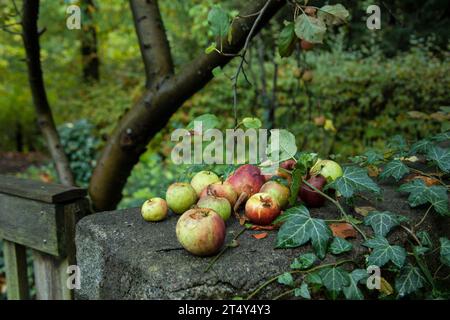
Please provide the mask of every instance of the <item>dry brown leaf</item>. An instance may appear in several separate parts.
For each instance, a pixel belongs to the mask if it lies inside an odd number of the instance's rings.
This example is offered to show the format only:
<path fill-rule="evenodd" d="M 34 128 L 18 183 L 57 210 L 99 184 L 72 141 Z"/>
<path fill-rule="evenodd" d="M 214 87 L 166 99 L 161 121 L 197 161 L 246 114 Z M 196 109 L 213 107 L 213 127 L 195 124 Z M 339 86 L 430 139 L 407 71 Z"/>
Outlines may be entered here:
<path fill-rule="evenodd" d="M 45 183 L 49 183 L 53 182 L 53 180 L 51 176 L 49 174 L 45 173 L 40 173 L 39 176 L 40 180 Z"/>
<path fill-rule="evenodd" d="M 393 294 L 394 291 L 392 287 L 388 281 L 382 277 L 380 277 L 380 292 L 384 294 L 385 296 L 389 296 L 389 295 Z"/>
<path fill-rule="evenodd" d="M 345 239 L 350 238 L 355 238 L 357 235 L 357 231 L 353 228 L 351 224 L 347 223 L 334 223 L 329 226 L 332 231 L 334 236 L 337 237 Z"/>
<path fill-rule="evenodd" d="M 253 239 L 254 238 L 257 239 L 263 239 L 267 237 L 268 235 L 268 233 L 266 232 L 262 232 L 264 233 L 252 234 Z"/>
<path fill-rule="evenodd" d="M 407 177 L 403 179 L 405 183 L 408 182 L 412 181 L 414 179 L 421 179 L 427 186 L 440 185 L 440 181 L 438 179 L 421 175 L 417 174 L 411 174 L 407 176 Z"/>
<path fill-rule="evenodd" d="M 381 170 L 377 167 L 373 165 L 369 165 L 367 168 L 368 172 L 368 175 L 371 177 L 378 177 L 378 174 L 379 176 Z"/>
<path fill-rule="evenodd" d="M 375 208 L 368 206 L 362 206 L 360 207 L 356 207 L 354 208 L 356 213 L 360 214 L 362 216 L 367 216 L 369 212 L 377 210 Z"/>
<path fill-rule="evenodd" d="M 260 231 L 265 230 L 270 231 L 278 229 L 279 226 L 272 225 L 264 226 L 257 225 L 253 225 L 248 228 L 251 230 Z"/>

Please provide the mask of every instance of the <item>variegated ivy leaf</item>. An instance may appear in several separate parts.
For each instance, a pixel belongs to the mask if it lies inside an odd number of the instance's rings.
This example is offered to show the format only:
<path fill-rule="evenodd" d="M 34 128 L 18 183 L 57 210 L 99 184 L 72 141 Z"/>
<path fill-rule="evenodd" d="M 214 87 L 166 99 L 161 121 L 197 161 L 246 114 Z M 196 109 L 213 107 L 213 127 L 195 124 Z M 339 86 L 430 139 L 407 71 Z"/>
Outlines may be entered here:
<path fill-rule="evenodd" d="M 394 136 L 388 140 L 387 145 L 390 149 L 397 151 L 404 151 L 408 146 L 408 145 L 404 137 L 400 135 L 396 135 Z"/>
<path fill-rule="evenodd" d="M 290 273 L 286 272 L 278 277 L 277 282 L 278 280 L 278 283 L 289 286 L 293 286 L 294 285 L 294 281 L 293 277 Z"/>
<path fill-rule="evenodd" d="M 352 197 L 356 192 L 367 191 L 378 193 L 380 192 L 379 186 L 367 175 L 367 171 L 365 169 L 355 166 L 349 166 L 344 168 L 343 175 L 332 182 L 329 186 L 335 189 L 343 196 L 347 198 Z"/>
<path fill-rule="evenodd" d="M 344 239 L 337 237 L 335 237 L 330 245 L 330 252 L 335 255 L 341 254 L 342 253 L 347 252 L 352 250 L 353 246 L 350 242 Z"/>
<path fill-rule="evenodd" d="M 300 246 L 311 240 L 312 245 L 317 255 L 320 259 L 324 258 L 327 251 L 328 243 L 332 235 L 332 232 L 324 220 L 313 218 L 309 214 L 299 214 L 289 217 L 280 229 L 277 235 L 277 248 L 292 248 Z"/>
<path fill-rule="evenodd" d="M 434 141 L 438 142 L 442 142 L 450 140 L 450 131 L 447 131 L 434 136 L 431 139 Z"/>
<path fill-rule="evenodd" d="M 294 292 L 294 295 L 297 297 L 301 297 L 305 299 L 311 299 L 311 296 L 308 288 L 308 284 L 305 282 L 304 281 L 300 287 L 301 288 L 296 288 Z"/>
<path fill-rule="evenodd" d="M 376 265 L 381 267 L 390 261 L 395 265 L 400 268 L 402 267 L 405 261 L 406 257 L 406 252 L 404 248 L 396 245 L 390 245 L 387 239 L 378 235 L 377 237 L 368 240 L 363 243 L 364 246 L 374 249 L 371 253 L 368 258 L 368 265 Z"/>
<path fill-rule="evenodd" d="M 416 235 L 424 247 L 425 246 L 429 248 L 432 248 L 433 246 L 431 238 L 428 232 L 423 230 L 418 232 L 417 233 Z"/>
<path fill-rule="evenodd" d="M 367 164 L 374 164 L 380 161 L 384 160 L 384 156 L 380 153 L 376 151 L 372 150 L 368 150 L 362 155 L 364 156 L 368 159 L 366 160 Z"/>
<path fill-rule="evenodd" d="M 380 175 L 380 179 L 385 179 L 391 177 L 393 177 L 398 181 L 405 175 L 410 172 L 410 169 L 401 161 L 396 159 L 391 161 L 387 163 Z"/>
<path fill-rule="evenodd" d="M 392 228 L 400 224 L 400 222 L 397 216 L 387 211 L 382 212 L 376 211 L 371 211 L 364 219 L 364 225 L 370 225 L 374 231 L 375 235 L 382 236 L 386 236 Z"/>
<path fill-rule="evenodd" d="M 368 275 L 366 270 L 362 269 L 356 269 L 351 272 L 350 277 L 350 285 L 347 287 L 343 288 L 343 291 L 345 296 L 347 300 L 364 300 L 364 296 L 360 289 L 359 290 L 358 284 L 361 280 L 366 279 Z"/>
<path fill-rule="evenodd" d="M 409 153 L 410 155 L 419 154 L 426 154 L 428 151 L 433 145 L 433 144 L 430 140 L 426 139 L 424 139 L 416 142 L 412 145 Z"/>
<path fill-rule="evenodd" d="M 415 292 L 421 288 L 425 285 L 426 281 L 418 268 L 409 264 L 403 268 L 400 274 L 395 281 L 395 287 L 397 291 L 399 297 L 402 297 L 414 292 Z"/>
<path fill-rule="evenodd" d="M 442 170 L 447 173 L 450 172 L 450 149 L 446 149 L 438 147 L 433 145 L 429 149 L 427 153 L 427 158 L 430 160 L 434 161 L 438 167 Z"/>
<path fill-rule="evenodd" d="M 313 253 L 306 253 L 297 258 L 296 257 L 291 265 L 290 264 L 291 269 L 300 269 L 302 270 L 310 268 L 314 263 L 317 259 L 317 256 Z"/>
<path fill-rule="evenodd" d="M 284 213 L 276 218 L 273 223 L 275 225 L 283 223 L 287 220 L 292 216 L 297 215 L 305 215 L 309 216 L 309 212 L 307 208 L 303 205 L 299 205 L 301 206 L 292 207 L 284 211 Z"/>
<path fill-rule="evenodd" d="M 450 267 L 450 240 L 446 238 L 442 237 L 441 239 L 440 237 L 440 246 L 441 244 L 440 253 L 440 259 L 442 263 Z"/>
<path fill-rule="evenodd" d="M 304 13 L 300 14 L 295 21 L 295 33 L 298 38 L 305 40 L 311 43 L 323 43 L 323 39 L 327 29 L 325 24 L 323 20 L 313 17 L 309 16 Z"/>
<path fill-rule="evenodd" d="M 328 267 L 330 268 L 325 268 L 320 271 L 319 274 L 322 280 L 323 285 L 330 291 L 334 292 L 338 292 L 342 290 L 342 289 L 350 284 L 350 277 L 348 272 L 339 267 Z"/>

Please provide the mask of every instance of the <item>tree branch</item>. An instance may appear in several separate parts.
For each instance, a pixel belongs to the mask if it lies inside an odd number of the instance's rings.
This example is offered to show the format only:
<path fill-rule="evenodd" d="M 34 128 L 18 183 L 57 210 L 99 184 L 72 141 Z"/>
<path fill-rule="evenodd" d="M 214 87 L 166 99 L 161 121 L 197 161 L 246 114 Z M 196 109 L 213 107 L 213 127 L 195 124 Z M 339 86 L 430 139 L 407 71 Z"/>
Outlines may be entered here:
<path fill-rule="evenodd" d="M 150 89 L 146 91 L 141 99 L 121 120 L 114 132 L 109 139 L 100 157 L 92 177 L 89 190 L 95 210 L 100 211 L 114 209 L 122 198 L 122 190 L 133 167 L 138 161 L 140 156 L 146 149 L 148 143 L 167 123 L 173 113 L 177 111 L 186 100 L 206 85 L 213 77 L 212 70 L 217 67 L 226 65 L 233 57 L 229 55 L 224 55 L 214 52 L 208 55 L 202 54 L 189 64 L 176 76 L 169 78 L 157 89 Z M 255 29 L 253 36 L 285 5 L 285 0 L 254 0 L 240 15 L 246 18 L 238 18 L 233 25 L 233 40 L 231 44 L 224 44 L 223 52 L 237 54 L 244 47 L 247 37 L 255 22 L 255 12 L 260 12 L 267 2 L 270 2 Z"/>
<path fill-rule="evenodd" d="M 130 5 L 132 10 L 135 28 L 137 34 L 142 57 L 144 63 L 146 75 L 146 88 L 150 88 L 154 85 L 159 86 L 161 81 L 166 77 L 173 74 L 173 63 L 168 40 L 166 35 L 157 0 L 130 0 Z"/>
<path fill-rule="evenodd" d="M 37 26 L 39 11 L 39 0 L 23 0 L 22 25 L 23 29 L 22 34 L 23 41 L 26 53 L 26 58 L 30 88 L 31 89 L 33 101 L 37 116 L 38 124 L 46 142 L 50 153 L 53 160 L 61 183 L 67 185 L 74 185 L 74 180 L 66 154 L 64 153 L 54 121 L 47 97 L 43 77 L 40 59 L 40 53 L 39 34 Z"/>

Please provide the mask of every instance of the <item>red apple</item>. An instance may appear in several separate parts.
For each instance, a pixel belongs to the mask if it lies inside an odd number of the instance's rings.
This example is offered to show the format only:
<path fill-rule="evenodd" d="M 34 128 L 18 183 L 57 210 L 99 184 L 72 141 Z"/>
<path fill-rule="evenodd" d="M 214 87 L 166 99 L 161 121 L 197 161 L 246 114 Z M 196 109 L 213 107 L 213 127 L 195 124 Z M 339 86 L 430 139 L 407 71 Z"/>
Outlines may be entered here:
<path fill-rule="evenodd" d="M 205 208 L 199 208 L 186 211 L 179 219 L 176 226 L 176 233 L 179 243 L 189 252 L 198 256 L 208 256 L 217 253 L 223 245 L 226 233 L 226 229 L 224 221 L 221 216 L 211 209 Z"/>
<path fill-rule="evenodd" d="M 287 206 L 290 194 L 290 189 L 286 186 L 276 181 L 268 181 L 261 187 L 260 192 L 263 193 L 267 193 L 271 195 L 278 203 L 280 207 L 280 208 L 284 208 Z"/>
<path fill-rule="evenodd" d="M 302 49 L 305 51 L 309 51 L 313 49 L 314 47 L 314 43 L 309 42 L 305 40 L 301 40 L 300 44 Z"/>
<path fill-rule="evenodd" d="M 322 195 L 305 184 L 302 184 L 299 192 L 299 196 L 301 200 L 305 203 L 307 207 L 320 207 L 324 205 L 325 199 Z M 306 181 L 319 190 L 322 191 L 323 187 L 326 185 L 327 181 L 322 175 L 316 175 L 318 176 L 313 176 Z"/>
<path fill-rule="evenodd" d="M 245 206 L 245 214 L 250 221 L 255 224 L 262 225 L 267 225 L 274 221 L 280 214 L 281 210 L 277 201 L 274 197 L 267 193 L 257 193 L 250 197 L 247 202 Z"/>
<path fill-rule="evenodd" d="M 238 196 L 231 185 L 232 184 L 230 184 L 226 182 L 219 182 L 208 185 L 202 192 L 201 191 L 200 198 L 202 198 L 206 196 L 212 196 L 226 198 L 232 206 L 234 206 L 237 200 Z"/>

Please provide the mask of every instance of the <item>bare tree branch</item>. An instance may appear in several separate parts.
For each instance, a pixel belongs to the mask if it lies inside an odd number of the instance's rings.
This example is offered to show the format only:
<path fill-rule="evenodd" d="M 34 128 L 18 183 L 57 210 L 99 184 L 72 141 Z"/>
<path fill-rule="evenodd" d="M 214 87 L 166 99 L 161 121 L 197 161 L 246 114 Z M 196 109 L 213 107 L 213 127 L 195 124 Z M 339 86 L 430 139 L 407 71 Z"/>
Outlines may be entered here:
<path fill-rule="evenodd" d="M 153 85 L 159 85 L 164 78 L 173 74 L 173 63 L 168 40 L 166 35 L 157 0 L 130 0 L 130 4 L 132 11 L 142 57 L 145 66 L 146 76 L 146 88 L 149 88 Z"/>
<path fill-rule="evenodd" d="M 22 36 L 26 54 L 26 58 L 30 88 L 32 93 L 33 101 L 37 116 L 39 126 L 46 142 L 50 153 L 55 165 L 57 173 L 61 182 L 66 185 L 74 185 L 74 180 L 67 157 L 64 152 L 57 132 L 49 103 L 47 97 L 43 77 L 40 59 L 40 53 L 39 34 L 37 24 L 39 12 L 39 0 L 24 0 L 22 14 Z"/>
<path fill-rule="evenodd" d="M 173 113 L 177 111 L 186 100 L 206 85 L 213 77 L 212 70 L 219 66 L 224 66 L 232 59 L 232 55 L 224 55 L 214 52 L 208 55 L 203 54 L 183 68 L 179 74 L 169 78 L 161 84 L 158 88 L 154 87 L 146 91 L 139 102 L 123 117 L 108 141 L 100 157 L 91 179 L 89 191 L 95 210 L 100 211 L 114 209 L 122 198 L 122 190 L 133 167 L 138 161 L 140 156 L 146 149 L 148 143 L 167 123 Z M 246 44 L 249 33 L 253 29 L 252 36 L 256 35 L 259 31 L 285 4 L 285 0 L 255 0 L 250 2 L 248 7 L 241 12 L 241 18 L 236 20 L 232 27 L 232 43 L 223 45 L 223 52 L 238 54 Z M 254 28 L 256 17 L 254 13 L 259 12 L 267 5 L 265 12 L 260 17 Z M 144 58 L 144 61 L 152 61 L 152 57 L 157 55 L 152 54 L 149 58 Z M 152 44 L 150 48 L 155 48 Z"/>

